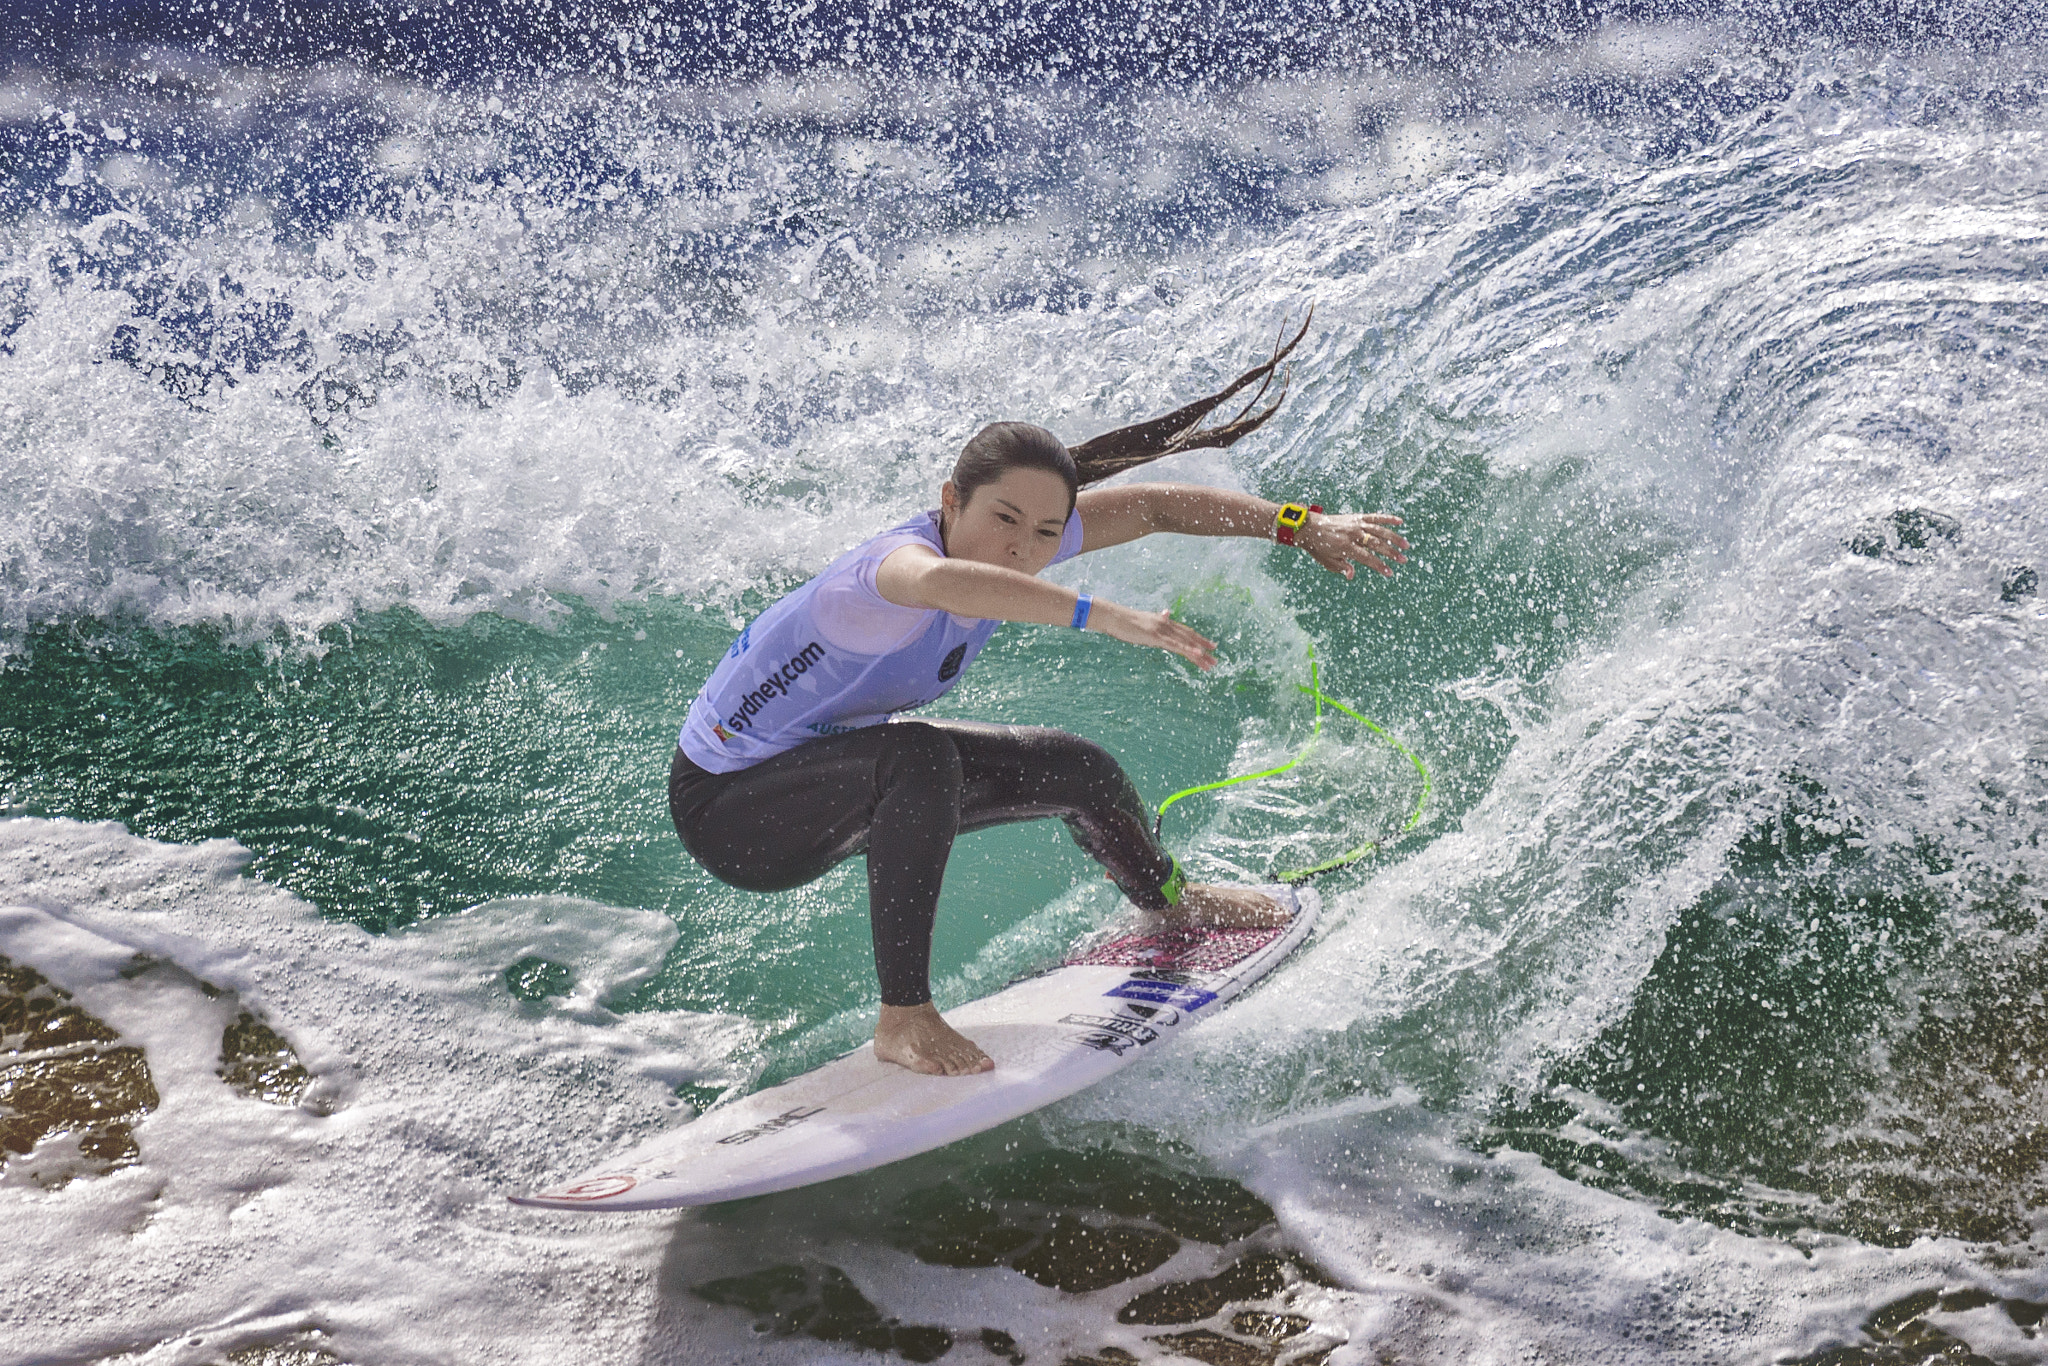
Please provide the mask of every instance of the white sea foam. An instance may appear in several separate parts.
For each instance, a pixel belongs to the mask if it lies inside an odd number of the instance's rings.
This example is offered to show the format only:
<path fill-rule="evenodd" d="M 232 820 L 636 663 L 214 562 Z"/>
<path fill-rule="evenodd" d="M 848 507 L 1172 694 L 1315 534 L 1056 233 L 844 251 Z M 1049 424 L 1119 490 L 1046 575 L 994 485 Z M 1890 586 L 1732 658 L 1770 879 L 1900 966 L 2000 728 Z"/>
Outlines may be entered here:
<path fill-rule="evenodd" d="M 1935 1241 L 1895 1253 L 1822 1238 L 1799 1254 L 1571 1185 L 1525 1157 L 1474 1158 L 1469 1129 L 1501 1088 L 1528 1088 L 1626 1014 L 1680 915 L 1727 878 L 1730 852 L 1806 780 L 1837 798 L 1891 893 L 1940 903 L 1958 951 L 1920 969 L 1931 983 L 1968 972 L 1963 960 L 2023 974 L 2037 941 L 1985 939 L 1972 896 L 2039 883 L 2048 621 L 2037 596 L 2001 596 L 2001 574 L 2047 545 L 2040 392 L 2004 355 L 2041 353 L 2039 278 L 1920 282 L 1954 229 L 1980 249 L 2040 239 L 2001 213 L 1848 212 L 1817 267 L 1811 237 L 1842 205 L 1819 200 L 1681 270 L 1644 255 L 1625 304 L 1604 308 L 1596 281 L 1500 301 L 1491 281 L 1529 282 L 1664 196 L 1654 175 L 1559 240 L 1518 243 L 1519 265 L 1494 265 L 1463 303 L 1436 302 L 1420 349 L 1441 355 L 1445 400 L 1495 420 L 1488 456 L 1503 475 L 1541 481 L 1582 460 L 1599 469 L 1596 525 L 1638 496 L 1681 550 L 1621 592 L 1607 629 L 1545 673 L 1530 674 L 1519 639 L 1457 695 L 1502 706 L 1516 745 L 1481 801 L 1419 853 L 1335 898 L 1319 940 L 1280 978 L 1163 1061 L 1072 1101 L 1062 1114 L 1081 1128 L 1137 1112 L 1249 1177 L 1296 1235 L 1362 1286 L 1406 1276 L 1354 1323 L 1354 1344 L 1382 1341 L 1422 1360 L 1726 1360 L 1732 1353 L 1794 1353 L 1855 1339 L 1861 1315 L 1909 1287 L 1996 1281 L 1967 1245 Z M 1883 178 L 1893 160 L 1943 165 L 1945 191 L 1972 202 L 2001 177 L 2008 149 L 1946 134 L 1873 129 L 1828 145 L 1837 174 Z M 1389 1046 L 1420 1027 L 1445 1056 L 1432 1099 L 1343 1102 Z M 1412 292 L 1431 290 L 1472 240 L 1448 233 L 1364 272 L 1377 307 L 1399 315 Z M 1961 535 L 1894 556 L 1851 552 L 1858 531 L 1916 506 L 1955 514 Z M 1968 363 L 1922 365 L 1911 348 L 1867 344 L 1945 316 Z M 1878 1056 L 1872 1110 L 1911 1109 L 1890 1088 L 1977 1085 L 1891 1074 Z M 1772 346 L 1823 378 L 1757 382 L 1757 346 Z M 1836 281 L 1782 314 L 1764 309 L 1818 268 Z M 1758 135 L 1707 176 L 1771 164 Z M 1370 407 L 1396 406 L 1408 374 L 1381 371 Z M 1456 193 L 1500 196 L 1503 209 L 1527 187 L 1508 182 Z M 2035 1294 L 2043 1283 L 2036 1270 L 2009 1279 L 2002 1294 Z M 1695 183 L 1684 222 L 1713 208 L 1713 192 Z M 1968 417 L 1947 400 L 1967 368 Z M 1850 328 L 1833 307 L 1876 316 Z M 1254 1112 L 1272 1127 L 1244 1135 Z"/>
<path fill-rule="evenodd" d="M 36 1293 L 11 1300 L 4 1319 L 11 1360 L 90 1358 L 197 1363 L 258 1343 L 317 1343 L 355 1364 L 500 1359 L 859 1361 L 821 1343 L 756 1338 L 741 1315 L 701 1303 L 689 1287 L 774 1261 L 829 1261 L 892 1314 L 967 1336 L 993 1322 L 1036 1353 L 1147 1346 L 1145 1329 L 1111 1324 L 1113 1307 L 1151 1284 L 1210 1273 L 1219 1255 L 1194 1243 L 1150 1276 L 1093 1296 L 1065 1296 L 1009 1271 L 936 1270 L 871 1239 L 857 1210 L 785 1206 L 767 1226 L 702 1215 L 562 1217 L 512 1209 L 500 1199 L 682 1116 L 667 1085 L 713 1077 L 749 1037 L 743 1022 L 700 1016 L 613 1017 L 602 1000 L 642 978 L 674 933 L 660 917 L 555 898 L 509 900 L 383 939 L 324 920 L 289 895 L 234 876 L 245 855 L 225 840 L 191 848 L 140 841 L 115 826 L 21 819 L 0 823 L 0 874 L 9 888 L 0 941 L 145 1050 L 164 1103 L 138 1126 L 139 1164 L 52 1190 L 10 1180 L 6 1271 Z M 1823 1238 L 1805 1250 L 1658 1216 L 1646 1206 L 1566 1181 L 1512 1150 L 1484 1159 L 1413 1095 L 1341 1103 L 1248 1129 L 1219 1106 L 1217 1051 L 1268 1052 L 1277 1022 L 1298 1033 L 1324 1024 L 1326 953 L 1208 1029 L 1192 1048 L 1041 1118 L 1047 1136 L 1084 1145 L 1134 1112 L 1177 1130 L 1275 1206 L 1282 1236 L 1342 1278 L 1345 1290 L 1302 1289 L 1291 1303 L 1345 1362 L 1366 1362 L 1391 1343 L 1419 1361 L 1720 1361 L 1732 1352 L 1809 1350 L 1852 1335 L 1863 1313 L 1904 1287 L 1980 1285 L 2032 1299 L 2048 1293 L 2048 1273 L 1989 1275 L 1962 1245 L 1926 1242 L 1901 1252 Z M 237 1007 L 255 1008 L 291 1040 L 317 1081 L 307 1104 L 285 1110 L 231 1095 L 214 1074 L 222 1025 Z M 502 968 L 531 954 L 572 967 L 580 986 L 564 1000 L 521 1004 L 503 988 Z M 184 970 L 135 974 L 138 952 Z M 198 980 L 233 994 L 210 1000 Z M 118 1263 L 118 1285 L 94 1270 Z"/>
<path fill-rule="evenodd" d="M 675 933 L 664 917 L 553 897 L 487 904 L 400 936 L 380 937 L 328 921 L 289 895 L 236 875 L 247 854 L 229 841 L 178 847 L 133 838 L 118 826 L 21 819 L 0 822 L 0 949 L 49 977 L 145 1053 L 162 1103 L 137 1126 L 138 1164 L 49 1190 L 21 1178 L 0 1188 L 9 1233 L 0 1261 L 16 1290 L 0 1313 L 0 1358 L 12 1362 L 101 1359 L 198 1363 L 262 1343 L 316 1342 L 350 1363 L 665 1359 L 814 1360 L 821 1355 L 752 1345 L 743 1327 L 708 1326 L 679 1342 L 652 1341 L 653 1269 L 677 1233 L 660 1217 L 556 1218 L 510 1207 L 504 1195 L 566 1175 L 589 1153 L 688 1118 L 670 1088 L 684 1080 L 715 1080 L 751 1037 L 744 1020 L 685 1014 L 612 1015 L 601 1002 L 654 969 Z M 231 1093 L 217 1075 L 222 1029 L 239 1007 L 255 1010 L 292 1043 L 316 1080 L 306 1102 L 284 1109 Z M 501 970 L 532 953 L 573 968 L 580 984 L 563 1000 L 523 1004 L 504 988 Z M 181 970 L 134 973 L 138 953 Z"/>
<path fill-rule="evenodd" d="M 1962 1243 L 1928 1240 L 1905 1250 L 1877 1249 L 1845 1239 L 1806 1249 L 1745 1237 L 1692 1220 L 1674 1222 L 1641 1203 L 1603 1194 L 1559 1177 L 1525 1153 L 1478 1159 L 1428 1110 L 1398 1095 L 1252 1133 L 1229 1164 L 1274 1205 L 1284 1225 L 1321 1264 L 1359 1292 L 1347 1304 L 1352 1360 L 1371 1361 L 1369 1343 L 1399 1344 L 1405 1361 L 1501 1366 L 1533 1360 L 1704 1364 L 1738 1359 L 1779 1360 L 1857 1340 L 1862 1319 L 1906 1288 L 1989 1286 L 2006 1295 L 2041 1293 L 2048 1274 L 1992 1276 Z M 2032 1349 L 2007 1325 L 2002 1333 L 1987 1320 L 1976 1340 Z"/>
<path fill-rule="evenodd" d="M 473 100 L 335 69 L 262 73 L 204 68 L 188 73 L 214 100 L 83 86 L 42 107 L 53 156 L 78 163 L 58 188 L 102 196 L 106 210 L 67 215 L 68 194 L 6 225 L 12 331 L 0 353 L 3 633 L 82 616 L 227 623 L 236 638 L 309 637 L 353 613 L 403 603 L 440 622 L 485 610 L 545 620 L 569 595 L 601 605 L 653 593 L 727 601 L 762 581 L 812 571 L 862 528 L 924 504 L 963 438 L 986 419 L 1026 414 L 1074 438 L 1147 414 L 1249 361 L 1284 311 L 1317 298 L 1337 328 L 1375 325 L 1380 297 L 1328 258 L 1358 253 L 1361 235 L 1429 261 L 1439 241 L 1404 224 L 1488 211 L 1441 177 L 1522 157 L 1591 156 L 1583 118 L 1536 137 L 1445 111 L 1434 83 L 1369 73 L 1257 82 L 1220 103 L 1155 92 L 1116 115 L 1144 133 L 1137 144 L 1073 121 L 1074 93 L 1012 108 L 999 147 L 983 156 L 932 136 L 934 128 L 995 118 L 986 91 L 938 82 L 888 94 L 845 76 L 667 93 L 630 116 L 597 89 Z M 204 135 L 236 147 L 265 100 L 370 101 L 390 128 L 365 154 L 377 194 L 310 234 L 280 225 L 279 187 L 226 165 L 208 185 L 136 150 L 147 137 Z M 1190 217 L 1222 224 L 1245 177 L 1276 186 L 1291 215 L 1369 198 L 1372 210 L 1284 230 L 1278 252 L 1184 240 Z M 1617 30 L 1597 61 L 1656 81 L 1703 59 L 1673 30 Z M 1326 330 L 1301 359 L 1302 389 L 1350 350 Z M 1521 72 L 1501 89 L 1549 99 L 1568 74 Z M 560 153 L 534 162 L 521 140 L 538 138 Z"/>
<path fill-rule="evenodd" d="M 591 288 L 626 326 L 658 276 L 627 250 L 649 227 L 593 228 L 518 192 L 421 190 L 403 218 L 345 220 L 312 244 L 275 242 L 255 201 L 201 238 L 151 226 L 152 177 L 116 166 L 137 203 L 84 223 L 32 220 L 11 230 L 65 260 L 163 252 L 167 274 L 205 280 L 223 266 L 309 324 L 309 353 L 187 397 L 106 352 L 135 312 L 121 290 L 71 286 L 21 252 L 26 320 L 0 366 L 7 448 L 0 629 L 133 612 L 158 625 L 226 618 L 251 639 L 402 601 L 436 621 L 659 593 L 718 603 L 772 589 L 929 498 L 951 452 L 980 419 L 1023 413 L 1080 437 L 1228 377 L 1291 307 L 1319 305 L 1286 411 L 1239 459 L 1177 457 L 1178 476 L 1429 491 L 1431 460 L 1477 459 L 1498 514 L 1475 538 L 1526 555 L 1563 540 L 1582 579 L 1623 561 L 1591 627 L 1552 611 L 1522 564 L 1480 589 L 1526 600 L 1530 626 L 1444 697 L 1504 714 L 1513 749 L 1488 788 L 1419 851 L 1335 896 L 1322 938 L 1269 987 L 1162 1059 L 1043 1118 L 1044 1132 L 1082 1142 L 1133 1116 L 1253 1184 L 1299 1242 L 1350 1285 L 1317 1309 L 1349 1336 L 1333 1361 L 1716 1361 L 1844 1341 L 1870 1307 L 1923 1284 L 1979 1284 L 2038 1300 L 2048 1289 L 2022 1247 L 2002 1272 L 1964 1245 L 1753 1240 L 1569 1182 L 1509 1148 L 1481 1158 L 1464 1141 L 1499 1088 L 1524 1088 L 1625 1014 L 1678 920 L 1798 777 L 1824 786 L 1880 854 L 1934 841 L 1951 866 L 1890 873 L 1941 908 L 1947 935 L 2007 968 L 2039 952 L 2031 936 L 1980 937 L 1983 889 L 2039 883 L 2048 637 L 2039 595 L 2001 599 L 2000 576 L 2044 546 L 2042 134 L 2024 107 L 2003 124 L 1941 117 L 1943 69 L 1861 69 L 1828 59 L 1784 73 L 1787 97 L 1693 156 L 1636 161 L 1580 130 L 1544 156 L 1535 124 L 1474 132 L 1397 81 L 1275 84 L 1163 153 L 1155 174 L 1084 168 L 1140 200 L 1164 202 L 1222 147 L 1284 146 L 1299 165 L 1297 218 L 1262 241 L 1100 261 L 1076 246 L 1077 211 L 889 234 L 850 226 L 790 245 L 732 313 L 577 350 L 586 317 L 548 318 L 545 361 L 491 302 Z M 644 915 L 565 902 L 501 904 L 385 941 L 321 921 L 289 897 L 232 879 L 233 849 L 155 846 L 104 827 L 7 822 L 8 942 L 150 1048 L 166 1104 L 141 1127 L 142 1166 L 55 1192 L 0 1190 L 35 1231 L 18 1255 L 62 1292 L 11 1308 L 50 1355 L 157 1349 L 169 1361 L 316 1326 L 353 1362 L 752 1351 L 821 1360 L 831 1349 L 741 1346 L 742 1316 L 695 1305 L 687 1285 L 777 1259 L 829 1259 L 893 1314 L 966 1332 L 993 1321 L 1048 1354 L 1143 1338 L 1105 1323 L 1119 1295 L 1210 1267 L 1197 1247 L 1132 1287 L 1070 1299 L 1001 1269 L 969 1275 L 923 1268 L 828 1207 L 744 1234 L 707 1217 L 578 1222 L 499 1209 L 494 1192 L 558 1174 L 662 1121 L 674 1081 L 711 1079 L 749 1036 L 741 1021 L 611 1012 L 670 932 Z M 220 1018 L 190 989 L 108 974 L 137 948 L 242 994 L 297 1043 L 339 1109 L 327 1117 L 228 1100 L 211 1071 Z M 1146 603 L 1224 571 L 1275 648 L 1257 667 L 1288 683 L 1303 635 L 1255 548 L 1147 545 L 1066 572 Z M 940 175 L 930 149 L 862 135 L 826 148 L 840 176 L 912 184 Z M 787 189 L 794 162 L 755 168 L 746 196 L 676 199 L 657 228 L 729 228 Z M 1959 540 L 1893 556 L 1850 553 L 1858 529 L 1921 505 L 1958 518 Z M 1643 28 L 1590 47 L 1582 70 L 1675 69 L 1698 56 L 1685 32 Z M 573 966 L 577 991 L 548 1007 L 517 1005 L 493 974 L 527 954 Z M 840 124 L 869 91 L 757 90 L 768 116 Z M 1071 900 L 995 947 L 968 974 L 995 978 L 1078 914 Z M 1398 1026 L 1435 1031 L 1441 1073 L 1404 1082 L 1383 1047 Z M 381 154 L 410 169 L 496 154 L 487 133 Z M 1238 767 L 1285 753 L 1292 712 L 1247 727 Z M 134 1264 L 136 1289 L 85 1323 L 108 1259 Z M 1061 280 L 1085 285 L 1088 306 L 1031 305 Z M 644 165 L 679 176 L 703 148 L 667 147 Z M 1145 114 L 1163 128 L 1203 117 L 1163 98 Z M 1427 701 L 1384 721 L 1427 734 Z M 1509 62 L 1507 86 L 1554 79 Z"/>

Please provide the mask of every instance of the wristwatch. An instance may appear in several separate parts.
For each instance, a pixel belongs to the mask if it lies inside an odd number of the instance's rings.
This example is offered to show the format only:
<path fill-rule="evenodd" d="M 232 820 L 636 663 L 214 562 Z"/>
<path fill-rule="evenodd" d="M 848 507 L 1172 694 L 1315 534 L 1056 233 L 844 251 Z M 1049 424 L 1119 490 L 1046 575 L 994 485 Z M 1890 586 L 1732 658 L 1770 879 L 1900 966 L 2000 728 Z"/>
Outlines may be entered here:
<path fill-rule="evenodd" d="M 1282 506 L 1276 516 L 1277 529 L 1276 540 L 1279 544 L 1291 546 L 1296 545 L 1295 532 L 1304 526 L 1310 513 L 1323 513 L 1321 505 L 1305 505 L 1291 502 Z"/>

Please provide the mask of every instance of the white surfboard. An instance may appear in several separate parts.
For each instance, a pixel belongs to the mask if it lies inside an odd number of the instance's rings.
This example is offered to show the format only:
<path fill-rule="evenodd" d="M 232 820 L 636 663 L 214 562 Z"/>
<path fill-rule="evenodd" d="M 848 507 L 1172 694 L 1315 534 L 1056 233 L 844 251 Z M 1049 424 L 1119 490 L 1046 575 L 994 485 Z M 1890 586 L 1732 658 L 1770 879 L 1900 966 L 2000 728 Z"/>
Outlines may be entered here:
<path fill-rule="evenodd" d="M 1321 906 L 1310 889 L 1264 887 L 1295 912 L 1283 926 L 1260 929 L 1190 928 L 1131 934 L 1079 951 L 1057 967 L 946 1013 L 945 1018 L 995 1060 L 993 1071 L 964 1077 L 929 1077 L 877 1059 L 870 1043 L 801 1076 L 712 1110 L 559 1185 L 512 1200 L 548 1208 L 621 1211 L 696 1206 L 787 1190 L 885 1165 L 974 1135 L 1073 1094 L 1158 1051 L 1276 967 L 1308 935 Z"/>

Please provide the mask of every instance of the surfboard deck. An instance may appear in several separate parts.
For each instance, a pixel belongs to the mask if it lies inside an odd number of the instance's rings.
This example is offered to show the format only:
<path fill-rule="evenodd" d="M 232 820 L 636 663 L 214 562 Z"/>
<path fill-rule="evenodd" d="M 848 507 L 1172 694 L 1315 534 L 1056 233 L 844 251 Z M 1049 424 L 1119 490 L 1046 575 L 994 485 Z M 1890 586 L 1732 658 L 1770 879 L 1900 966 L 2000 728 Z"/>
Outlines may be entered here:
<path fill-rule="evenodd" d="M 1129 934 L 1079 949 L 1056 967 L 945 1013 L 944 1018 L 991 1055 L 993 1071 L 962 1077 L 925 1076 L 875 1058 L 871 1042 L 796 1078 L 719 1107 L 558 1185 L 510 1199 L 519 1204 L 558 1209 L 627 1211 L 704 1205 L 787 1190 L 886 1165 L 966 1138 L 1065 1098 L 1168 1046 L 1178 1034 L 1214 1014 L 1287 957 L 1311 931 L 1321 904 L 1311 889 L 1263 887 L 1295 911 L 1282 926 L 1253 929 L 1195 927 Z"/>

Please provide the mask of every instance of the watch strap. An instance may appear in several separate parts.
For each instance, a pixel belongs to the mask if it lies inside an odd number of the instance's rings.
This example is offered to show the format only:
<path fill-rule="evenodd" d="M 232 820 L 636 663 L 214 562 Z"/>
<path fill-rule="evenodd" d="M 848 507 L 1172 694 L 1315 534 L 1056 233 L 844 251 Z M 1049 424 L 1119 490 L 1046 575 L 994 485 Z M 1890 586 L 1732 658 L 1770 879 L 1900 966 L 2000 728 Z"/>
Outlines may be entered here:
<path fill-rule="evenodd" d="M 1312 513 L 1320 514 L 1324 511 L 1321 505 L 1311 504 L 1307 505 L 1291 502 L 1282 506 L 1276 516 L 1276 541 L 1281 545 L 1296 546 L 1295 536 L 1298 529 L 1305 525 L 1308 515 Z"/>

